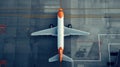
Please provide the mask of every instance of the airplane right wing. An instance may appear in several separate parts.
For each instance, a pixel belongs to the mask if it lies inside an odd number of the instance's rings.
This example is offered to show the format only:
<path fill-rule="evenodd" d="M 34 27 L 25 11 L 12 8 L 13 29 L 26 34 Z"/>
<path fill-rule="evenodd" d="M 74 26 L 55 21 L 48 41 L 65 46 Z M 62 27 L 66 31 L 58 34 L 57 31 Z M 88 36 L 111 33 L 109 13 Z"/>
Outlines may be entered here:
<path fill-rule="evenodd" d="M 64 27 L 64 36 L 77 35 L 89 35 L 91 33 L 83 31 L 79 30 L 66 27 Z"/>
<path fill-rule="evenodd" d="M 57 36 L 57 27 L 53 27 L 53 28 L 43 30 L 35 32 L 32 33 L 31 36 L 35 36 L 42 35 L 48 35 Z"/>

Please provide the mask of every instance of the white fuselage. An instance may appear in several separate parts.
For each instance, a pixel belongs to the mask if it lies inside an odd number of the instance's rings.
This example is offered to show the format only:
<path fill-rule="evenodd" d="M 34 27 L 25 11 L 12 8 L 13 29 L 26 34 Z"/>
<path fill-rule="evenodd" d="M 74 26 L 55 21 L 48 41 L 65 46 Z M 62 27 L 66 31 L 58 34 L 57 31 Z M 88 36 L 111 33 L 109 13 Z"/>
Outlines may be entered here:
<path fill-rule="evenodd" d="M 57 45 L 59 50 L 60 47 L 64 49 L 64 17 L 60 18 L 58 16 L 58 23 L 57 27 L 58 25 L 57 36 L 58 36 L 57 39 L 58 43 L 57 41 L 58 44 Z"/>

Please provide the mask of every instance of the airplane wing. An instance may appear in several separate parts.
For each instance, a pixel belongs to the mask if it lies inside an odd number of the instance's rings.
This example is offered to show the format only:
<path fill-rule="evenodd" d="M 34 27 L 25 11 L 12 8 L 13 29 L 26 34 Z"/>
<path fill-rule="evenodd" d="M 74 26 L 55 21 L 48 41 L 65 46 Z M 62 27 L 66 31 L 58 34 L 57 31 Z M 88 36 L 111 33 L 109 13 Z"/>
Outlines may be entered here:
<path fill-rule="evenodd" d="M 70 28 L 66 27 L 64 27 L 64 36 L 77 35 L 89 35 L 91 33 L 83 31 Z"/>
<path fill-rule="evenodd" d="M 57 36 L 57 27 L 52 28 L 48 29 L 47 29 L 35 32 L 31 33 L 31 36 L 35 36 L 42 35 L 48 35 Z"/>

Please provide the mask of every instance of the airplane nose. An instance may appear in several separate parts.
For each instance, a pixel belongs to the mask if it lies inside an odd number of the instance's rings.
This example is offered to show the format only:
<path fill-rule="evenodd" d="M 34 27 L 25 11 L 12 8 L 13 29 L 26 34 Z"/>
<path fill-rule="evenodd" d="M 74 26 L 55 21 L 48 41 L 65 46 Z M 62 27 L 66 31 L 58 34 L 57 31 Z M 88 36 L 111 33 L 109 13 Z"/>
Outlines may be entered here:
<path fill-rule="evenodd" d="M 64 17 L 64 13 L 62 12 L 58 12 L 58 17 L 60 18 Z"/>
<path fill-rule="evenodd" d="M 63 11 L 63 9 L 61 8 L 59 8 L 59 11 Z"/>
<path fill-rule="evenodd" d="M 60 18 L 64 17 L 64 13 L 62 8 L 59 8 L 58 15 L 59 19 Z"/>

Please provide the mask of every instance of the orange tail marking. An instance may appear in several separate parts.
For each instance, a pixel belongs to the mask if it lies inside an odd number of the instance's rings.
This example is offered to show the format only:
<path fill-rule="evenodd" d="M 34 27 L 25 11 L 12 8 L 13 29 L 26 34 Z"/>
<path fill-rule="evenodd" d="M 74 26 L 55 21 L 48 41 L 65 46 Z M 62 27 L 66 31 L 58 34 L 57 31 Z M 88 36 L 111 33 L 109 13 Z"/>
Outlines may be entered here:
<path fill-rule="evenodd" d="M 61 46 L 58 50 L 59 52 L 59 61 L 62 62 L 63 58 L 63 50 Z"/>
<path fill-rule="evenodd" d="M 58 17 L 60 18 L 64 17 L 64 13 L 62 8 L 59 8 L 58 13 Z"/>

